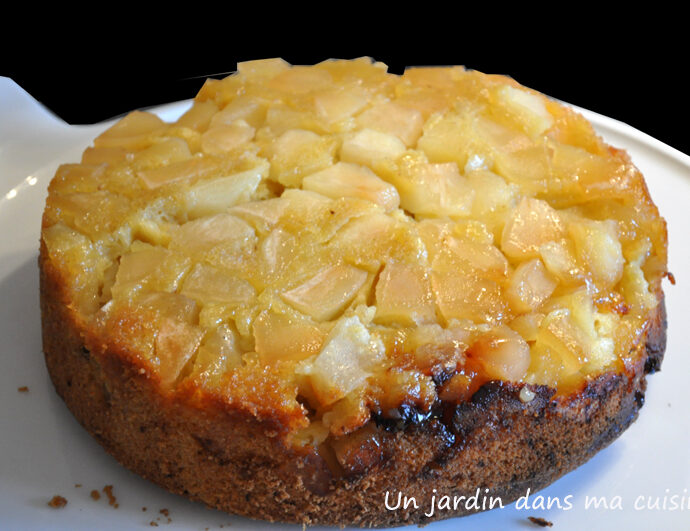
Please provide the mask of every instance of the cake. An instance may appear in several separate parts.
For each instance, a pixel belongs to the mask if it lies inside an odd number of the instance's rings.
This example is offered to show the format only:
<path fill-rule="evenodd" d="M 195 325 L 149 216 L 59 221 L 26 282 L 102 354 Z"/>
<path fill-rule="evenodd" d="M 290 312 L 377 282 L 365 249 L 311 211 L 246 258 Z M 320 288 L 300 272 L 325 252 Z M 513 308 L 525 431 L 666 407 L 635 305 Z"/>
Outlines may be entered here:
<path fill-rule="evenodd" d="M 617 438 L 633 422 L 643 404 L 647 375 L 661 367 L 666 329 L 662 280 L 667 274 L 666 228 L 641 176 L 625 152 L 606 145 L 582 115 L 510 79 L 455 67 L 407 69 L 402 76 L 390 74 L 383 64 L 364 58 L 293 67 L 279 58 L 245 62 L 229 78 L 206 81 L 188 110 L 171 124 L 148 112 L 133 111 L 96 138 L 78 163 L 61 165 L 51 183 L 43 217 L 39 263 L 45 360 L 57 392 L 82 425 L 124 466 L 173 492 L 231 513 L 273 521 L 331 525 L 388 526 L 431 521 L 420 507 L 391 507 L 400 493 L 427 508 L 433 495 L 464 496 L 491 494 L 505 505 L 556 480 Z M 432 515 L 434 520 L 490 508 L 460 504 Z"/>

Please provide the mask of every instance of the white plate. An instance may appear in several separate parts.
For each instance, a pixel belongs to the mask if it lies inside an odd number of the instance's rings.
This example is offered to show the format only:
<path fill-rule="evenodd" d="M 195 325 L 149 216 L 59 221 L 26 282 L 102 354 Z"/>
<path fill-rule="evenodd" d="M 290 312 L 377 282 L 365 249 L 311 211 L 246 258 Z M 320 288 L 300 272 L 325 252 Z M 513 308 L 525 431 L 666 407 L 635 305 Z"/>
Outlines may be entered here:
<path fill-rule="evenodd" d="M 106 125 L 70 127 L 54 117 L 9 79 L 0 77 L 0 337 L 3 345 L 0 357 L 0 529 L 123 529 L 148 527 L 151 520 L 172 529 L 217 529 L 230 523 L 234 529 L 301 529 L 301 527 L 257 522 L 212 511 L 167 492 L 122 468 L 82 429 L 55 393 L 42 360 L 38 298 L 37 254 L 40 220 L 48 183 L 59 163 L 78 160 L 82 151 Z M 690 314 L 688 215 L 687 201 L 690 197 L 690 158 L 619 122 L 583 110 L 610 144 L 627 149 L 646 177 L 652 196 L 669 225 L 670 268 L 679 283 L 675 286 L 666 285 L 669 320 L 669 342 L 662 372 L 650 377 L 646 403 L 639 418 L 615 443 L 538 495 L 572 502 L 572 509 L 517 509 L 514 505 L 465 518 L 436 522 L 425 529 L 432 531 L 456 529 L 533 529 L 526 516 L 540 516 L 552 521 L 558 530 L 605 529 L 688 529 L 690 525 L 690 423 L 687 411 L 690 403 L 690 359 L 687 355 L 690 327 L 684 321 Z M 89 497 L 90 490 L 113 484 L 119 507 L 110 507 L 104 495 L 98 502 Z M 155 109 L 165 120 L 174 119 L 189 105 L 187 101 Z M 613 507 L 584 508 L 587 497 L 605 497 Z M 58 493 L 70 502 L 61 510 L 49 509 L 47 501 Z M 158 511 L 168 508 L 172 523 Z M 29 386 L 29 393 L 18 393 L 19 386 Z M 646 507 L 659 499 L 659 509 Z"/>

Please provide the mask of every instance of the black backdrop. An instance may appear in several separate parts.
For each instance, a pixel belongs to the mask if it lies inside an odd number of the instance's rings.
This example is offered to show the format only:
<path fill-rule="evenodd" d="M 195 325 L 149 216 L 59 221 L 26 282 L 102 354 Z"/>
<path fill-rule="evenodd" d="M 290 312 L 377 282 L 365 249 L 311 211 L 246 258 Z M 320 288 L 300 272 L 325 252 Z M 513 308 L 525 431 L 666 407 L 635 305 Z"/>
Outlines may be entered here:
<path fill-rule="evenodd" d="M 71 30 L 63 36 L 57 33 L 40 48 L 7 53 L 0 57 L 0 74 L 11 77 L 46 106 L 69 123 L 91 123 L 107 119 L 135 109 L 192 97 L 201 86 L 205 77 L 232 71 L 238 61 L 267 57 L 281 56 L 293 64 L 309 64 L 333 57 L 350 58 L 368 55 L 389 65 L 391 71 L 401 73 L 406 65 L 439 65 L 460 64 L 485 72 L 507 74 L 524 84 L 557 98 L 623 121 L 686 153 L 690 153 L 689 112 L 690 83 L 685 80 L 685 45 L 638 39 L 632 32 L 620 38 L 596 39 L 599 28 L 578 28 L 582 35 L 572 39 L 565 28 L 563 34 L 527 36 L 515 32 L 500 40 L 488 29 L 470 34 L 461 29 L 451 34 L 446 28 L 428 28 L 412 38 L 395 31 L 382 34 L 373 26 L 355 28 L 346 34 L 339 28 L 326 28 L 319 33 L 281 32 L 269 37 L 249 34 L 194 32 L 137 40 L 142 28 L 134 26 L 120 29 L 92 29 L 85 36 Z"/>

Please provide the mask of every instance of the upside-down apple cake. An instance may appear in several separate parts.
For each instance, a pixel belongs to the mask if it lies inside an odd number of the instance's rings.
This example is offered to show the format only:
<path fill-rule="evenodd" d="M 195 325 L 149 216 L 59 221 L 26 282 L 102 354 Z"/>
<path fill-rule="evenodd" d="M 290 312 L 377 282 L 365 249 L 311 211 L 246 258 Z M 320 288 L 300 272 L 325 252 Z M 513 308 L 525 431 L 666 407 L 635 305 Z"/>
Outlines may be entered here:
<path fill-rule="evenodd" d="M 410 68 L 400 77 L 372 60 L 328 61 L 307 68 L 272 59 L 239 63 L 237 74 L 205 82 L 189 110 L 171 124 L 148 112 L 132 112 L 95 139 L 78 163 L 61 165 L 51 183 L 42 225 L 40 260 L 44 352 L 56 390 L 86 429 L 125 466 L 169 490 L 229 512 L 262 519 L 315 524 L 382 526 L 428 521 L 422 509 L 386 507 L 385 494 L 403 494 L 427 508 L 432 495 L 473 496 L 479 488 L 506 503 L 557 480 L 616 438 L 635 418 L 644 398 L 646 374 L 659 368 L 665 345 L 665 318 L 661 280 L 667 274 L 666 229 L 642 177 L 625 153 L 605 144 L 580 114 L 511 80 L 460 68 Z M 441 519 L 475 510 L 463 505 L 434 515 Z"/>

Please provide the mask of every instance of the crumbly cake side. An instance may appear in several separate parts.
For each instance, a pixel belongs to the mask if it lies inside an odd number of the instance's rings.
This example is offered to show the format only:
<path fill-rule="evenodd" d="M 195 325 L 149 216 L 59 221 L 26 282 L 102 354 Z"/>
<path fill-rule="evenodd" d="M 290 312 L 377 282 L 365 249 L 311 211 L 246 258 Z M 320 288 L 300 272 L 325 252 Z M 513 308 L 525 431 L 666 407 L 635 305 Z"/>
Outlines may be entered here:
<path fill-rule="evenodd" d="M 645 374 L 659 368 L 666 342 L 662 284 L 666 271 L 666 228 L 641 175 L 624 152 L 606 145 L 581 115 L 509 79 L 456 68 L 411 68 L 402 76 L 389 75 L 384 66 L 365 58 L 294 67 L 278 59 L 241 63 L 235 75 L 206 82 L 188 111 L 172 124 L 135 110 L 98 137 L 77 164 L 62 165 L 51 183 L 43 219 L 40 256 L 43 341 L 48 368 L 57 390 L 82 424 L 125 466 L 171 490 L 229 512 L 272 520 L 366 526 L 428 521 L 422 511 L 384 509 L 386 491 L 428 501 L 432 491 L 468 496 L 481 487 L 508 502 L 530 489 L 539 489 L 582 463 L 615 438 L 634 420 L 645 396 Z"/>
<path fill-rule="evenodd" d="M 481 387 L 469 401 L 450 407 L 443 415 L 391 429 L 382 425 L 369 430 L 363 440 L 376 443 L 353 445 L 347 474 L 334 476 L 324 458 L 315 450 L 299 451 L 284 446 L 277 435 L 283 426 L 233 409 L 207 396 L 195 402 L 162 397 L 157 387 L 137 365 L 83 331 L 66 305 L 58 274 L 44 262 L 41 277 L 43 333 L 47 365 L 57 391 L 82 425 L 123 465 L 168 490 L 231 513 L 271 521 L 342 526 L 383 527 L 425 522 L 472 513 L 461 506 L 458 511 L 436 511 L 432 519 L 426 516 L 434 488 L 439 495 L 472 497 L 478 487 L 486 496 L 500 497 L 505 506 L 530 490 L 534 493 L 583 463 L 614 440 L 635 420 L 644 402 L 647 373 L 661 366 L 666 340 L 666 323 L 663 302 L 632 357 L 636 362 L 626 372 L 604 374 L 569 396 L 554 397 L 555 390 L 543 386 L 531 387 L 536 397 L 528 404 L 519 398 L 524 384 L 490 382 Z M 398 493 L 417 499 L 420 509 L 385 509 L 387 491 L 393 507 Z"/>

